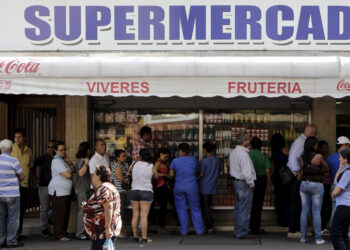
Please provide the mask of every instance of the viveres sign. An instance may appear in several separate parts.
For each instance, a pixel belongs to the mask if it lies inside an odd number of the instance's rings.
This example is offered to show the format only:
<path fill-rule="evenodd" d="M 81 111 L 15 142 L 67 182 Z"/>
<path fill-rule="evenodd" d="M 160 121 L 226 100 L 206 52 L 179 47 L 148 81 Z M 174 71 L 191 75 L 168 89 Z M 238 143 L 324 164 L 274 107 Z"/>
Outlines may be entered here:
<path fill-rule="evenodd" d="M 209 0 L 205 1 L 193 0 L 179 0 L 175 1 L 165 0 L 122 0 L 118 1 L 102 0 L 73 0 L 69 1 L 51 0 L 39 0 L 35 1 L 19 0 L 14 1 L 4 0 L 0 4 L 0 12 L 1 30 L 0 50 L 25 51 L 80 50 L 349 50 L 350 40 L 350 6 L 348 0 L 326 0 L 322 1 L 300 0 L 291 1 L 283 0 L 250 1 L 246 0 Z"/>

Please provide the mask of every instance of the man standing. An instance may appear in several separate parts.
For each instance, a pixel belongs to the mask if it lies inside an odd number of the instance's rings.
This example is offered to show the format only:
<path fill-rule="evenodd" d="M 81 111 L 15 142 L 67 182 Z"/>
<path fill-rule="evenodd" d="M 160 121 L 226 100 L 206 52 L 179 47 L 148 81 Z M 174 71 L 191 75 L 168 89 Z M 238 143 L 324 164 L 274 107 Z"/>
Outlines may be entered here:
<path fill-rule="evenodd" d="M 302 177 L 300 162 L 301 157 L 304 151 L 304 147 L 305 141 L 308 137 L 315 137 L 317 134 L 317 127 L 312 124 L 308 124 L 305 128 L 303 133 L 294 141 L 290 150 L 287 166 L 288 166 L 296 178 L 288 187 L 289 191 L 289 225 L 288 238 L 301 238 L 300 229 L 300 219 L 301 209 L 300 186 L 300 181 Z"/>
<path fill-rule="evenodd" d="M 56 142 L 55 140 L 50 140 L 48 143 L 47 153 L 41 156 L 34 161 L 34 166 L 32 169 L 32 174 L 39 185 L 40 212 L 41 230 L 41 235 L 44 239 L 50 237 L 48 219 L 49 221 L 50 199 L 48 192 L 48 186 L 51 180 L 51 163 L 55 155 L 54 147 Z M 37 177 L 36 172 L 36 167 L 39 167 L 39 177 Z"/>
<path fill-rule="evenodd" d="M 236 141 L 237 145 L 234 150 L 232 150 L 229 157 L 230 169 L 230 175 L 235 178 L 234 184 L 235 194 L 234 222 L 234 233 L 235 237 L 240 239 L 245 238 L 253 238 L 253 236 L 248 234 L 252 204 L 254 184 L 254 182 L 256 179 L 256 175 L 252 161 L 249 155 L 248 147 L 250 143 L 249 138 L 244 132 L 238 136 Z"/>
<path fill-rule="evenodd" d="M 26 131 L 23 129 L 16 129 L 14 137 L 15 145 L 13 143 L 11 156 L 19 160 L 24 175 L 24 179 L 21 181 L 20 190 L 20 224 L 18 230 L 18 238 L 22 232 L 24 213 L 25 209 L 27 205 L 28 197 L 28 182 L 30 170 L 33 166 L 33 157 L 32 150 L 26 146 Z"/>
<path fill-rule="evenodd" d="M 24 244 L 19 243 L 17 239 L 17 233 L 19 225 L 20 203 L 19 180 L 24 180 L 24 175 L 23 175 L 20 163 L 17 159 L 10 156 L 12 149 L 13 144 L 12 141 L 5 139 L 0 142 L 0 149 L 2 153 L 0 156 L 0 248 L 7 246 L 7 247 L 12 248 L 21 246 Z"/>
<path fill-rule="evenodd" d="M 102 139 L 98 139 L 95 144 L 95 153 L 94 155 L 89 162 L 89 169 L 91 177 L 92 177 L 96 170 L 96 167 L 100 165 L 102 165 L 108 168 L 109 168 L 109 160 L 107 155 L 106 154 L 106 144 L 104 140 Z M 92 194 L 94 193 L 94 189 L 91 183 L 90 189 L 90 193 Z"/>
<path fill-rule="evenodd" d="M 140 150 L 145 148 L 149 149 L 150 148 L 149 143 L 151 141 L 152 137 L 152 132 L 151 128 L 147 126 L 143 126 L 140 131 L 140 139 L 136 141 L 133 145 L 132 150 L 132 162 L 140 160 L 140 158 L 139 154 Z"/>

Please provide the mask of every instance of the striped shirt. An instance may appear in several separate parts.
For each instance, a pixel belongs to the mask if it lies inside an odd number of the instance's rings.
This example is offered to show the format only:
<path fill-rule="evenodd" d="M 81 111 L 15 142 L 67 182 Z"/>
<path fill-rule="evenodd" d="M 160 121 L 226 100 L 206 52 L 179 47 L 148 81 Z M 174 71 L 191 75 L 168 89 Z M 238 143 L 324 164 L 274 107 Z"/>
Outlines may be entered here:
<path fill-rule="evenodd" d="M 118 178 L 117 177 L 115 173 L 115 170 L 119 167 L 120 167 L 122 171 L 123 177 L 124 179 L 127 175 L 128 171 L 129 168 L 127 163 L 121 164 L 117 162 L 113 162 L 111 166 L 112 176 L 112 182 L 118 191 L 118 192 L 122 192 L 126 191 L 122 188 L 122 185 Z"/>
<path fill-rule="evenodd" d="M 0 197 L 18 197 L 20 196 L 19 187 L 19 180 L 17 175 L 21 174 L 22 172 L 21 166 L 19 161 L 15 158 L 10 156 L 10 154 L 6 153 L 2 153 L 0 156 Z"/>

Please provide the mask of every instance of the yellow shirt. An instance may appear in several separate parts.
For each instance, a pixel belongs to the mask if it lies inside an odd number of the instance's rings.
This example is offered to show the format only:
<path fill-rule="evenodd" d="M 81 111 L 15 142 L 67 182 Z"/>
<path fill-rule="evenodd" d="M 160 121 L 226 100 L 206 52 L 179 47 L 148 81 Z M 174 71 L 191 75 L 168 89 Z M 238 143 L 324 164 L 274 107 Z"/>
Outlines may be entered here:
<path fill-rule="evenodd" d="M 24 179 L 25 180 L 21 181 L 21 187 L 28 187 L 28 183 L 30 168 L 34 167 L 33 166 L 33 157 L 32 150 L 26 146 L 25 147 L 23 154 L 17 144 L 13 144 L 11 156 L 19 160 L 24 175 Z"/>

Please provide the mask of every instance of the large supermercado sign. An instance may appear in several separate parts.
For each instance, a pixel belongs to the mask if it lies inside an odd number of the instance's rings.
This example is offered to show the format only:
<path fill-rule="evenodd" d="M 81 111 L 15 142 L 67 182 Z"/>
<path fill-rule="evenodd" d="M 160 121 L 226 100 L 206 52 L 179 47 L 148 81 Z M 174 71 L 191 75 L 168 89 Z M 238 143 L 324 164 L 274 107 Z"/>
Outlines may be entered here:
<path fill-rule="evenodd" d="M 246 0 L 210 0 L 204 1 L 192 0 L 122 0 L 118 1 L 106 0 L 73 0 L 69 1 L 51 0 L 40 0 L 32 1 L 24 0 L 8 1 L 0 1 L 0 29 L 2 36 L 0 43 L 0 50 L 24 51 L 29 50 L 168 50 L 349 50 L 350 40 L 350 3 L 346 0 L 324 0 L 320 1 L 302 0 L 291 1 L 283 0 L 252 1 Z"/>

